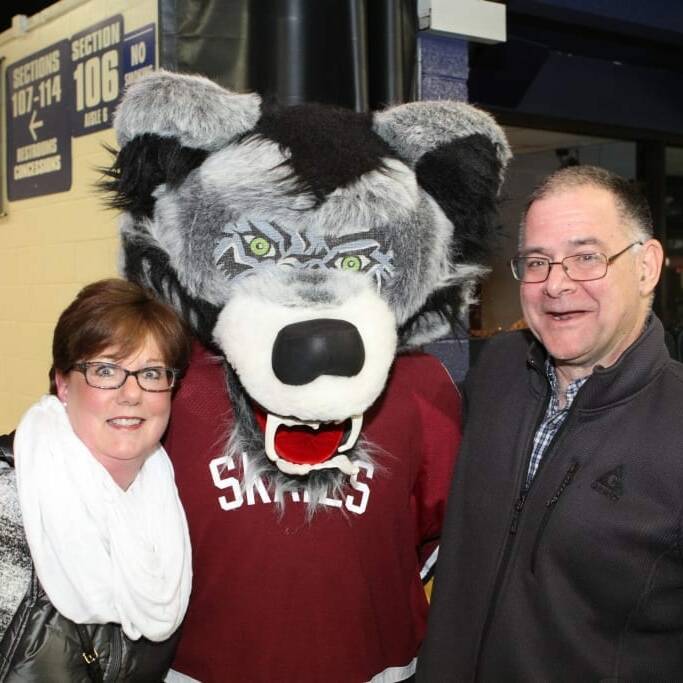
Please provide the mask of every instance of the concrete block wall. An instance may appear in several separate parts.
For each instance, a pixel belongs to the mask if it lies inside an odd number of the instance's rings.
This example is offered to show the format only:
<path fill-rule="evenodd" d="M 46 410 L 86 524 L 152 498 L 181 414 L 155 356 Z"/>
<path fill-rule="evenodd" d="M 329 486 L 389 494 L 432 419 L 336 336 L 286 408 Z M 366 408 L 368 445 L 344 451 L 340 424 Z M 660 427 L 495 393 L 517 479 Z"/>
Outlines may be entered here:
<path fill-rule="evenodd" d="M 48 389 L 48 373 L 50 365 L 52 332 L 58 316 L 84 284 L 97 279 L 117 275 L 118 242 L 115 213 L 102 207 L 93 185 L 99 175 L 94 167 L 107 163 L 107 155 L 100 147 L 103 141 L 113 142 L 110 134 L 88 136 L 76 141 L 72 150 L 75 173 L 72 191 L 9 203 L 6 216 L 0 218 L 0 433 L 13 429 L 24 410 Z"/>

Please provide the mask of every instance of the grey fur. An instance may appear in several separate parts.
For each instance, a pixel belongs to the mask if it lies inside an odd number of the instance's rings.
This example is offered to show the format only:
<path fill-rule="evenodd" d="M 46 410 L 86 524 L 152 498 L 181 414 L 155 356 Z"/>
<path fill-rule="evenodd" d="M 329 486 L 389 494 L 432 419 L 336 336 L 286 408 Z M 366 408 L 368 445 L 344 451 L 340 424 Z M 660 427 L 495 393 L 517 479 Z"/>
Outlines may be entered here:
<path fill-rule="evenodd" d="M 433 150 L 440 145 L 448 143 L 455 139 L 478 134 L 482 134 L 494 143 L 501 166 L 501 183 L 506 166 L 512 155 L 506 139 L 500 128 L 493 118 L 485 112 L 466 103 L 453 101 L 424 101 L 409 103 L 390 108 L 374 115 L 374 130 L 394 149 L 404 158 L 415 164 L 424 154 Z"/>
<path fill-rule="evenodd" d="M 240 94 L 229 92 L 204 77 L 174 74 L 160 70 L 142 78 L 130 85 L 122 102 L 115 115 L 114 123 L 118 144 L 123 146 L 137 136 L 146 133 L 151 133 L 166 137 L 176 137 L 185 146 L 210 150 L 219 149 L 235 137 L 253 128 L 260 115 L 261 99 L 257 94 Z"/>
<path fill-rule="evenodd" d="M 384 169 L 368 173 L 350 185 L 336 189 L 315 212 L 315 224 L 320 232 L 343 235 L 361 228 L 365 229 L 386 230 L 386 226 L 409 221 L 419 201 L 419 189 L 414 175 L 405 164 L 394 159 L 384 159 Z"/>
<path fill-rule="evenodd" d="M 14 469 L 0 467 L 0 640 L 1 640 L 30 584 L 32 565 L 28 545 L 25 538 L 16 487 L 16 478 Z"/>
<path fill-rule="evenodd" d="M 445 216 L 439 206 L 423 191 L 420 196 L 420 201 L 409 221 L 393 224 L 392 229 L 392 244 L 395 254 L 395 262 L 401 266 L 396 269 L 396 277 L 387 288 L 386 296 L 400 326 L 421 308 L 431 293 L 451 284 L 456 280 L 456 272 L 450 261 L 449 255 L 454 237 L 451 224 Z M 402 339 L 404 347 L 416 345 L 410 338 Z M 435 328 L 433 340 L 443 335 L 443 330 Z"/>

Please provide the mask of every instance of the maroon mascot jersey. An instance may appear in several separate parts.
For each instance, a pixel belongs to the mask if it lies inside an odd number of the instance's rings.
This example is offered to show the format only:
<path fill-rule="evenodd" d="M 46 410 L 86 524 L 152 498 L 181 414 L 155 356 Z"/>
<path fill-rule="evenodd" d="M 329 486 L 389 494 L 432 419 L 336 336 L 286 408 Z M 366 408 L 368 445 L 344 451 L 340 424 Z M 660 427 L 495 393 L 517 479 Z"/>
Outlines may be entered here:
<path fill-rule="evenodd" d="M 397 357 L 383 394 L 366 416 L 363 436 L 378 448 L 374 466 L 367 465 L 339 497 L 330 499 L 307 521 L 304 496 L 287 493 L 282 514 L 265 484 L 259 480 L 245 492 L 240 483 L 241 464 L 222 455 L 233 417 L 222 364 L 197 345 L 191 366 L 176 396 L 166 441 L 189 522 L 194 558 L 194 588 L 174 669 L 206 683 L 289 681 L 343 683 L 404 680 L 412 674 L 417 651 L 424 632 L 428 606 L 421 580 L 435 559 L 447 491 L 460 436 L 460 402 L 456 387 L 439 361 L 422 353 Z"/>

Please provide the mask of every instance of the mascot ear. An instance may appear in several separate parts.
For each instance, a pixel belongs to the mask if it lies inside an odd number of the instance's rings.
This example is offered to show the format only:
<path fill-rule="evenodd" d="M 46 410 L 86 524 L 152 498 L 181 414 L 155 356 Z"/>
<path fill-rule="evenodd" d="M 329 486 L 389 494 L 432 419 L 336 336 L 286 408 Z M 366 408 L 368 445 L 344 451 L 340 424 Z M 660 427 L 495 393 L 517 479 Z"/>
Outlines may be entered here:
<path fill-rule="evenodd" d="M 154 205 L 153 191 L 161 184 L 177 185 L 212 152 L 226 145 L 231 141 L 253 129 L 261 114 L 261 98 L 255 94 L 240 94 L 231 92 L 202 77 L 157 71 L 131 84 L 113 120 L 120 151 L 112 168 L 105 171 L 108 179 L 104 184 L 105 189 L 113 194 L 112 206 L 129 212 L 134 216 L 150 216 Z"/>
<path fill-rule="evenodd" d="M 496 225 L 496 200 L 511 153 L 503 132 L 490 115 L 465 103 L 452 101 L 428 101 L 404 104 L 375 114 L 374 129 L 400 156 L 414 167 L 418 182 L 434 199 L 454 226 L 452 246 L 453 257 L 458 263 L 479 262 L 491 244 Z"/>
<path fill-rule="evenodd" d="M 161 70 L 137 81 L 129 87 L 115 118 L 114 124 L 119 145 L 123 147 L 137 136 L 153 134 L 166 138 L 174 138 L 184 147 L 214 151 L 224 146 L 234 138 L 252 129 L 260 117 L 261 99 L 257 94 L 240 94 L 229 91 L 201 76 L 178 74 Z"/>

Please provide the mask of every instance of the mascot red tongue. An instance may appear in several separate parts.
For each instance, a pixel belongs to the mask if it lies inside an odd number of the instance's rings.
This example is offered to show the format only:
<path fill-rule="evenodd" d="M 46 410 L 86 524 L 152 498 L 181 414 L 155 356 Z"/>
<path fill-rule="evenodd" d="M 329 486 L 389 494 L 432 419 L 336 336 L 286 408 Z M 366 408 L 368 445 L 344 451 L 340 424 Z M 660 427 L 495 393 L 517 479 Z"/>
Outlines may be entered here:
<path fill-rule="evenodd" d="M 344 425 L 322 424 L 316 429 L 303 425 L 288 427 L 283 425 L 278 428 L 275 437 L 275 449 L 280 456 L 291 462 L 298 464 L 316 464 L 321 463 L 333 457 L 341 444 L 345 432 Z M 254 406 L 254 414 L 259 427 L 264 434 L 266 430 L 267 414 L 262 408 Z"/>
<path fill-rule="evenodd" d="M 459 440 L 459 393 L 439 360 L 419 352 L 420 345 L 444 337 L 465 313 L 478 278 L 486 271 L 481 260 L 496 228 L 496 198 L 509 152 L 503 133 L 489 115 L 459 101 L 415 102 L 368 114 L 313 104 L 285 107 L 263 101 L 259 95 L 230 92 L 202 77 L 155 72 L 129 85 L 114 122 L 120 149 L 107 186 L 120 210 L 124 275 L 150 288 L 181 311 L 200 343 L 176 395 L 165 442 L 187 514 L 193 549 L 194 586 L 174 665 L 185 682 L 393 683 L 413 677 L 428 607 L 422 584 L 435 564 L 446 496 Z"/>

